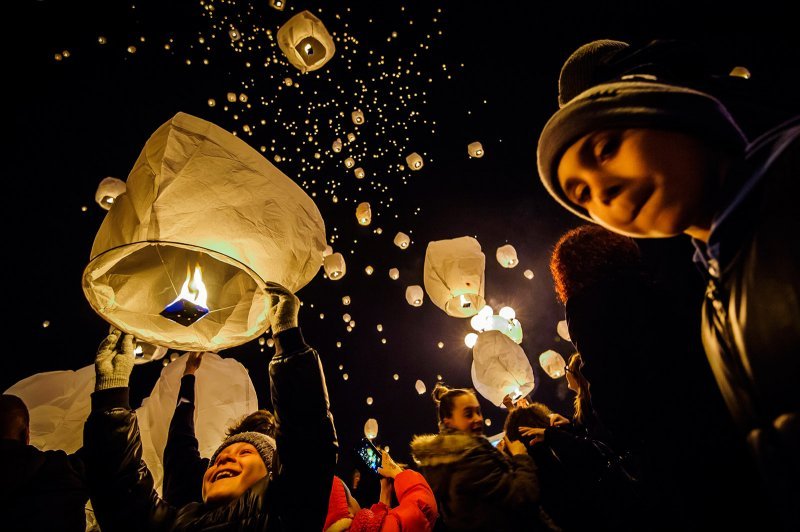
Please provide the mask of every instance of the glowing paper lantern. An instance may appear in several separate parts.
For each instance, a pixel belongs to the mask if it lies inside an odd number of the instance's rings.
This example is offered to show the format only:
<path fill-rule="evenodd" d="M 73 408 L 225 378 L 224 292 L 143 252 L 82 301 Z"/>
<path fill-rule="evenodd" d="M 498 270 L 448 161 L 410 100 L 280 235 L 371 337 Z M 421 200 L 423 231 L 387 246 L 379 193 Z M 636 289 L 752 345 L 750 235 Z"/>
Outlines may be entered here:
<path fill-rule="evenodd" d="M 356 137 L 355 133 L 351 132 L 348 132 L 346 136 L 348 140 L 348 142 L 354 142 L 356 138 Z"/>
<path fill-rule="evenodd" d="M 277 32 L 277 39 L 279 47 L 286 57 L 289 63 L 304 73 L 319 69 L 331 59 L 335 52 L 334 42 L 324 25 L 319 19 L 308 11 L 302 11 L 287 21 Z"/>
<path fill-rule="evenodd" d="M 344 296 L 342 299 L 342 304 L 346 306 L 351 304 L 351 300 L 350 296 Z"/>
<path fill-rule="evenodd" d="M 565 371 L 566 363 L 562 355 L 552 350 L 548 350 L 539 355 L 539 362 L 541 366 L 551 378 L 556 379 L 565 375 Z"/>
<path fill-rule="evenodd" d="M 565 320 L 560 320 L 557 325 L 557 332 L 560 337 L 568 341 L 572 341 L 569 333 L 567 321 Z"/>
<path fill-rule="evenodd" d="M 95 194 L 95 200 L 104 210 L 109 210 L 114 203 L 117 197 L 126 191 L 126 183 L 114 177 L 105 177 L 99 184 Z"/>
<path fill-rule="evenodd" d="M 415 383 L 415 389 L 420 396 L 426 392 L 426 387 L 423 381 L 419 380 L 418 379 Z"/>
<path fill-rule="evenodd" d="M 357 206 L 356 213 L 356 217 L 359 224 L 365 226 L 371 224 L 371 208 L 369 202 L 362 202 Z"/>
<path fill-rule="evenodd" d="M 342 278 L 346 272 L 346 264 L 343 255 L 337 252 L 327 256 L 324 259 L 323 264 L 326 275 L 332 280 L 337 280 Z"/>
<path fill-rule="evenodd" d="M 505 268 L 513 268 L 519 263 L 515 249 L 512 245 L 508 244 L 497 248 L 496 254 L 496 258 L 499 263 Z"/>
<path fill-rule="evenodd" d="M 534 374 L 529 361 L 522 348 L 505 335 L 498 331 L 488 331 L 480 334 L 473 350 L 474 357 L 471 372 L 474 387 L 485 398 L 497 406 L 501 406 L 503 398 L 510 393 L 514 399 L 527 395 L 534 389 Z"/>
<path fill-rule="evenodd" d="M 374 268 L 370 265 L 369 265 L 365 267 L 365 273 L 368 275 L 372 275 L 374 271 Z"/>
<path fill-rule="evenodd" d="M 209 122 L 180 112 L 156 131 L 146 143 L 127 180 L 127 192 L 119 197 L 98 231 L 82 281 L 84 294 L 94 310 L 111 324 L 145 342 L 186 351 L 217 350 L 236 346 L 257 338 L 269 327 L 268 314 L 270 303 L 265 281 L 277 282 L 294 292 L 306 285 L 318 271 L 325 245 L 324 223 L 315 204 L 300 187 L 241 139 Z"/>
<path fill-rule="evenodd" d="M 407 286 L 406 293 L 406 299 L 409 304 L 413 306 L 418 307 L 422 305 L 424 297 L 423 289 L 418 285 Z"/>
<path fill-rule="evenodd" d="M 270 6 L 277 10 L 282 11 L 284 10 L 285 6 L 285 1 L 287 0 L 270 0 Z"/>
<path fill-rule="evenodd" d="M 378 432 L 378 424 L 377 419 L 371 418 L 366 421 L 364 428 L 364 434 L 369 440 L 373 439 L 377 436 Z"/>
<path fill-rule="evenodd" d="M 341 152 L 342 148 L 342 141 L 340 138 L 336 138 L 332 144 L 332 150 L 337 153 Z"/>
<path fill-rule="evenodd" d="M 163 358 L 166 354 L 168 350 L 166 347 L 158 346 L 144 342 L 137 342 L 137 343 L 134 353 L 135 355 L 134 364 L 142 364 Z"/>
<path fill-rule="evenodd" d="M 391 268 L 389 271 L 389 276 L 392 280 L 396 280 L 399 279 L 399 270 L 396 268 Z"/>
<path fill-rule="evenodd" d="M 365 171 L 360 167 L 354 169 L 354 174 L 357 179 L 363 179 L 365 176 Z"/>
<path fill-rule="evenodd" d="M 468 147 L 468 152 L 471 157 L 476 158 L 480 158 L 484 156 L 484 151 L 481 143 L 476 141 L 469 144 Z"/>
<path fill-rule="evenodd" d="M 448 240 L 433 241 L 428 244 L 424 265 L 424 281 L 425 289 L 434 304 L 451 316 L 464 318 L 474 316 L 484 305 L 484 279 L 485 257 L 477 240 L 467 236 Z"/>
<path fill-rule="evenodd" d="M 477 341 L 478 337 L 479 336 L 475 333 L 468 333 L 465 337 L 464 341 L 466 346 L 470 349 L 474 347 Z"/>
<path fill-rule="evenodd" d="M 512 320 L 516 317 L 514 309 L 510 307 L 506 306 L 507 307 L 502 307 L 499 312 L 499 316 L 508 320 Z"/>
<path fill-rule="evenodd" d="M 406 157 L 406 161 L 408 168 L 415 171 L 421 169 L 424 164 L 423 159 L 418 153 L 414 152 Z"/>
<path fill-rule="evenodd" d="M 530 280 L 534 278 L 534 273 L 532 270 L 528 269 L 526 269 L 523 273 L 524 277 Z"/>
<path fill-rule="evenodd" d="M 342 317 L 344 322 L 348 323 L 349 322 L 351 321 L 351 315 L 347 313 L 345 313 Z"/>
<path fill-rule="evenodd" d="M 356 110 L 351 113 L 351 118 L 354 124 L 359 125 L 363 124 L 364 122 L 364 113 L 360 110 Z"/>
<path fill-rule="evenodd" d="M 393 242 L 397 246 L 402 249 L 407 249 L 410 244 L 410 237 L 406 234 L 402 232 L 398 232 L 394 238 Z"/>
<path fill-rule="evenodd" d="M 344 160 L 344 164 L 346 167 L 347 168 L 352 168 L 355 164 L 355 160 L 351 157 L 349 157 Z"/>

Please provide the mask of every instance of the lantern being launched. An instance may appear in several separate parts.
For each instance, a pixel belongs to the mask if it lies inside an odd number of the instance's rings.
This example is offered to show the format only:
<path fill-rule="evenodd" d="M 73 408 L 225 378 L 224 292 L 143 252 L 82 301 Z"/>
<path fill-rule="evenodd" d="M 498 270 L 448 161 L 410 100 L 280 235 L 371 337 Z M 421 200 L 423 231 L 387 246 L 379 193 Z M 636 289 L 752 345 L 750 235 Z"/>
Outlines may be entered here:
<path fill-rule="evenodd" d="M 127 192 L 119 197 L 98 231 L 82 281 L 84 294 L 94 310 L 116 327 L 148 343 L 185 351 L 215 351 L 240 345 L 260 336 L 269 327 L 267 282 L 276 282 L 294 292 L 306 285 L 319 269 L 325 244 L 324 224 L 316 206 L 303 190 L 244 141 L 213 124 L 181 112 L 152 134 L 127 179 Z"/>
<path fill-rule="evenodd" d="M 308 11 L 302 11 L 287 21 L 277 32 L 277 39 L 279 47 L 286 57 L 289 63 L 304 73 L 316 70 L 325 65 L 333 56 L 335 52 L 334 42 L 324 25 L 319 19 Z"/>
<path fill-rule="evenodd" d="M 488 331 L 479 335 L 473 351 L 474 359 L 471 370 L 472 379 L 476 390 L 484 397 L 497 406 L 501 406 L 504 397 L 510 393 L 513 400 L 528 394 L 534 389 L 534 376 L 532 368 L 523 349 L 507 336 L 498 331 Z"/>
<path fill-rule="evenodd" d="M 119 195 L 123 194 L 126 190 L 126 184 L 119 179 L 112 177 L 107 177 L 99 183 L 95 196 L 95 201 L 105 210 L 109 210 Z"/>
<path fill-rule="evenodd" d="M 450 316 L 465 318 L 473 316 L 485 305 L 484 294 L 484 279 L 485 257 L 477 240 L 466 236 L 460 238 L 430 242 L 427 247 L 424 265 L 424 281 L 425 289 L 433 302 Z"/>

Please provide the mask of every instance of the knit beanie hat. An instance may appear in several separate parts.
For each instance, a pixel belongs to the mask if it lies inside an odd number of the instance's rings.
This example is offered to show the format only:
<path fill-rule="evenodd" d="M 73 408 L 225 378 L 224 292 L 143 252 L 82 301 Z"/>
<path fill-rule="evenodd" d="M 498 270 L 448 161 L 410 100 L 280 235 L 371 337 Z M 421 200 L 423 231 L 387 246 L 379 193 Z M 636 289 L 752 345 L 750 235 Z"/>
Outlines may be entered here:
<path fill-rule="evenodd" d="M 537 153 L 538 170 L 543 184 L 549 193 L 568 210 L 585 219 L 592 221 L 587 211 L 569 201 L 558 182 L 557 169 L 564 152 L 574 143 L 589 133 L 611 129 L 644 128 L 683 132 L 699 137 L 712 144 L 730 150 L 741 151 L 747 142 L 745 136 L 724 105 L 710 94 L 688 87 L 680 76 L 662 79 L 673 72 L 630 52 L 629 45 L 620 41 L 600 40 L 581 46 L 567 60 L 562 68 L 559 80 L 559 110 L 549 119 L 539 138 Z"/>
<path fill-rule="evenodd" d="M 353 519 L 350 512 L 347 498 L 346 489 L 341 478 L 334 476 L 331 492 L 329 498 L 329 503 L 327 516 L 323 528 L 323 532 L 339 521 L 346 519 Z"/>
<path fill-rule="evenodd" d="M 273 467 L 273 459 L 276 447 L 275 440 L 269 436 L 258 432 L 242 432 L 230 436 L 226 438 L 213 454 L 209 463 L 209 468 L 213 465 L 220 452 L 232 444 L 242 442 L 252 444 L 256 449 L 260 455 L 266 466 L 268 473 L 272 471 Z"/>

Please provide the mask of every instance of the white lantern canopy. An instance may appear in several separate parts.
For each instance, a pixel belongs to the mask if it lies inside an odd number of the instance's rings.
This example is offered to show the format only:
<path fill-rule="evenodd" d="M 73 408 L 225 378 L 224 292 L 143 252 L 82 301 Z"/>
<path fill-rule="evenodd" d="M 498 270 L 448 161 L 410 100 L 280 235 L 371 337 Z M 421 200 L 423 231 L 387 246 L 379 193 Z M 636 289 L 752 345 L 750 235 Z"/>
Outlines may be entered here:
<path fill-rule="evenodd" d="M 354 169 L 354 174 L 357 179 L 363 179 L 365 176 L 365 171 L 360 167 Z"/>
<path fill-rule="evenodd" d="M 355 133 L 351 132 L 348 132 L 346 136 L 348 140 L 348 142 L 354 142 L 356 138 L 356 137 Z"/>
<path fill-rule="evenodd" d="M 566 363 L 562 355 L 552 350 L 548 350 L 539 355 L 539 362 L 541 366 L 551 378 L 556 379 L 564 376 L 565 374 Z"/>
<path fill-rule="evenodd" d="M 418 307 L 422 305 L 424 298 L 424 294 L 422 288 L 418 285 L 407 286 L 406 293 L 406 299 L 409 304 L 413 306 Z"/>
<path fill-rule="evenodd" d="M 336 138 L 332 144 L 332 150 L 337 153 L 341 152 L 342 148 L 342 141 L 340 138 Z"/>
<path fill-rule="evenodd" d="M 410 244 L 410 237 L 406 234 L 402 232 L 398 232 L 394 238 L 393 242 L 397 246 L 402 249 L 407 249 Z"/>
<path fill-rule="evenodd" d="M 414 171 L 418 170 L 422 168 L 424 164 L 423 159 L 418 153 L 414 152 L 406 157 L 406 161 L 408 168 Z"/>
<path fill-rule="evenodd" d="M 471 157 L 476 158 L 480 158 L 484 156 L 484 151 L 481 143 L 476 141 L 469 144 L 468 147 L 468 152 Z"/>
<path fill-rule="evenodd" d="M 512 268 L 516 266 L 519 262 L 515 248 L 512 245 L 508 244 L 497 248 L 496 254 L 496 258 L 499 263 L 505 268 Z"/>
<path fill-rule="evenodd" d="M 522 348 L 505 335 L 498 331 L 488 331 L 480 334 L 473 350 L 474 359 L 471 370 L 472 379 L 475 389 L 484 397 L 497 406 L 501 406 L 504 397 L 510 393 L 514 399 L 527 395 L 534 389 L 534 377 L 533 370 Z"/>
<path fill-rule="evenodd" d="M 477 240 L 466 236 L 453 239 L 430 242 L 427 247 L 424 265 L 424 283 L 426 291 L 433 302 L 450 316 L 466 318 L 473 316 L 485 305 L 484 294 L 484 279 L 485 257 Z"/>
<path fill-rule="evenodd" d="M 335 52 L 334 42 L 324 25 L 319 19 L 308 11 L 302 11 L 287 21 L 277 32 L 277 41 L 281 50 L 292 65 L 304 73 L 316 70 L 325 65 L 333 56 Z"/>
<path fill-rule="evenodd" d="M 399 279 L 399 270 L 396 268 L 391 268 L 389 271 L 389 276 L 392 280 L 396 280 Z"/>
<path fill-rule="evenodd" d="M 332 280 L 339 280 L 346 274 L 346 264 L 343 255 L 337 252 L 327 256 L 324 259 L 323 264 L 326 275 Z"/>
<path fill-rule="evenodd" d="M 426 387 L 423 381 L 418 379 L 415 383 L 415 389 L 420 396 L 426 392 Z"/>
<path fill-rule="evenodd" d="M 347 169 L 352 168 L 353 168 L 355 164 L 355 160 L 351 157 L 349 157 L 345 159 L 344 163 Z"/>
<path fill-rule="evenodd" d="M 354 124 L 356 125 L 360 125 L 364 123 L 364 113 L 360 110 L 356 110 L 351 113 L 351 118 Z"/>
<path fill-rule="evenodd" d="M 377 436 L 378 432 L 378 424 L 377 419 L 371 418 L 367 420 L 364 426 L 364 433 L 365 437 L 371 440 Z"/>
<path fill-rule="evenodd" d="M 119 195 L 125 193 L 127 184 L 119 179 L 112 177 L 105 177 L 99 184 L 95 196 L 95 200 L 104 210 L 109 210 L 116 200 Z"/>
<path fill-rule="evenodd" d="M 569 333 L 567 321 L 565 320 L 560 320 L 557 325 L 557 332 L 560 337 L 568 341 L 572 341 Z"/>
<path fill-rule="evenodd" d="M 356 211 L 356 217 L 359 224 L 365 226 L 371 224 L 371 208 L 369 202 L 363 202 L 358 205 Z"/>
<path fill-rule="evenodd" d="M 265 281 L 280 283 L 293 293 L 307 284 L 318 271 L 325 245 L 324 223 L 315 204 L 300 187 L 241 139 L 209 122 L 180 112 L 155 132 L 147 142 L 127 179 L 127 192 L 119 197 L 97 233 L 82 281 L 84 294 L 94 310 L 111 324 L 145 342 L 186 351 L 218 350 L 237 346 L 257 338 L 269 327 L 268 314 L 270 299 Z"/>

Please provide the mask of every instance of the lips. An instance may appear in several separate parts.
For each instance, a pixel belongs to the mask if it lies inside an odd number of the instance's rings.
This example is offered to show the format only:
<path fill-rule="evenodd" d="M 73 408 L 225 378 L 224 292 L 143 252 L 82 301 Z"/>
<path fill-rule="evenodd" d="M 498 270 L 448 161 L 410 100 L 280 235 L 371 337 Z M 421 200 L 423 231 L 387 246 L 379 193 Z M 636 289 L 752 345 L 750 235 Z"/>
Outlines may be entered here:
<path fill-rule="evenodd" d="M 223 469 L 216 472 L 213 477 L 212 482 L 223 479 L 228 478 L 232 478 L 238 476 L 241 472 L 230 469 Z"/>

